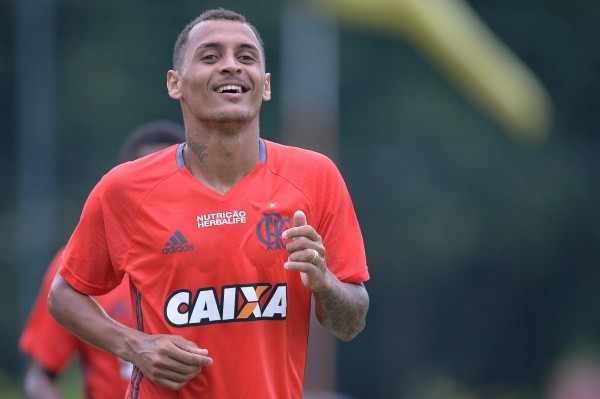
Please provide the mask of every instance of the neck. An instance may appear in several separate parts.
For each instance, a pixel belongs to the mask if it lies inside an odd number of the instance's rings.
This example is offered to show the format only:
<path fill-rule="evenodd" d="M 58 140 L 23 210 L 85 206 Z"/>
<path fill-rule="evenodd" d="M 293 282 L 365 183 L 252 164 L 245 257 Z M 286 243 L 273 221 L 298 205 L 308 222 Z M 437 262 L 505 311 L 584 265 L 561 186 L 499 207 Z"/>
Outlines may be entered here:
<path fill-rule="evenodd" d="M 186 168 L 201 182 L 209 188 L 221 194 L 225 194 L 257 166 L 259 155 L 259 137 L 258 130 L 251 132 L 226 133 L 222 132 L 211 133 L 194 131 L 186 127 L 186 138 L 187 144 L 184 150 L 184 160 Z"/>

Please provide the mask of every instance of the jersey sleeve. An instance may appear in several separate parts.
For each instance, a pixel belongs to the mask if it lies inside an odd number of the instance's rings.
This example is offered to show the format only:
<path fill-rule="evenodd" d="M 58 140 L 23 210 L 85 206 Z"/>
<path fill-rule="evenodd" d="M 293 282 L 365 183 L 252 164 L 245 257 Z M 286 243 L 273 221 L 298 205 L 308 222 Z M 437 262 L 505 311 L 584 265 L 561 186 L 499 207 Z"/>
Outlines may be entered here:
<path fill-rule="evenodd" d="M 149 192 L 166 179 L 179 171 L 175 161 L 176 145 L 137 160 L 118 165 L 106 174 L 92 190 L 85 204 L 79 221 L 65 249 L 62 266 L 59 272 L 75 289 L 83 293 L 95 296 L 105 294 L 119 285 L 125 274 L 125 264 L 131 248 L 131 236 L 137 221 L 137 213 L 140 205 Z"/>
<path fill-rule="evenodd" d="M 310 205 L 307 215 L 307 222 L 314 227 L 322 238 L 326 253 L 326 262 L 328 269 L 342 281 L 352 283 L 360 283 L 368 280 L 369 276 L 363 239 L 361 231 L 350 195 L 342 176 L 334 162 L 326 156 L 313 151 L 291 147 L 267 141 L 268 159 L 270 167 L 277 173 L 299 189 L 307 199 Z"/>
<path fill-rule="evenodd" d="M 60 265 L 62 248 L 55 256 L 48 268 L 45 275 L 39 292 L 19 340 L 19 346 L 20 350 L 42 365 L 48 371 L 56 373 L 61 371 L 69 364 L 70 360 L 77 352 L 77 338 L 58 323 L 50 314 L 47 307 L 47 299 L 50 287 Z"/>
<path fill-rule="evenodd" d="M 314 211 L 317 221 L 316 230 L 321 235 L 326 252 L 326 265 L 341 281 L 352 283 L 359 283 L 367 281 L 369 277 L 364 244 L 362 234 L 351 198 L 346 185 L 339 171 L 333 162 L 328 159 L 324 162 L 325 172 L 318 180 L 316 185 L 317 189 L 314 198 Z"/>
<path fill-rule="evenodd" d="M 110 240 L 117 241 L 123 241 L 127 240 L 114 229 L 115 223 L 115 214 L 111 210 L 111 204 L 118 207 L 120 199 L 111 197 L 108 193 L 110 185 L 106 175 L 91 192 L 85 204 L 79 221 L 64 250 L 62 266 L 59 271 L 63 278 L 77 290 L 82 293 L 95 296 L 107 293 L 119 284 L 123 276 L 117 267 L 113 267 L 113 256 L 119 256 L 118 248 L 110 248 Z"/>

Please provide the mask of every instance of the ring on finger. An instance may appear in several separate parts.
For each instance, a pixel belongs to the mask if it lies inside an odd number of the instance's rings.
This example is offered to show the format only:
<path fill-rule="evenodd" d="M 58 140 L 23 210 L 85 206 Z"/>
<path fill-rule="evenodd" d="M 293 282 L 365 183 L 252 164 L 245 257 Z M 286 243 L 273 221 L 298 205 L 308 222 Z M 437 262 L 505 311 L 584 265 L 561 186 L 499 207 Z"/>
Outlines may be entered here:
<path fill-rule="evenodd" d="M 317 250 L 313 249 L 314 255 L 313 253 L 313 257 L 308 261 L 312 264 L 315 265 L 317 264 L 315 263 L 319 257 L 319 254 Z"/>

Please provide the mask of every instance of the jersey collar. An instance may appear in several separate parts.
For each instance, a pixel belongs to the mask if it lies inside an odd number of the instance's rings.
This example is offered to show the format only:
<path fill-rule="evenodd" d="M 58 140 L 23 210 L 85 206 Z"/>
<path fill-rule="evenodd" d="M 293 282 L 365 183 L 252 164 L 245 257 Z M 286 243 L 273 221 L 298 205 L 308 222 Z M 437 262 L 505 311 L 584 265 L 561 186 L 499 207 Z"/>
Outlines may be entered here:
<path fill-rule="evenodd" d="M 176 155 L 176 160 L 178 168 L 181 169 L 185 166 L 184 161 L 183 155 L 183 151 L 186 145 L 186 143 L 185 142 L 179 145 Z M 263 139 L 259 137 L 259 161 L 263 163 L 267 162 L 266 161 L 266 145 Z"/>

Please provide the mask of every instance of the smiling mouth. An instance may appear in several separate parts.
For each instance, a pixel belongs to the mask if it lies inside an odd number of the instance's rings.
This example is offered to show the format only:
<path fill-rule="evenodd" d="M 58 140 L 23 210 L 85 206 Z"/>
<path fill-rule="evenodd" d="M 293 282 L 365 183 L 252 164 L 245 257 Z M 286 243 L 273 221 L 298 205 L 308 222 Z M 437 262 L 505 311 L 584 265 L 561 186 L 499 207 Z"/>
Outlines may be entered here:
<path fill-rule="evenodd" d="M 219 93 L 228 93 L 239 94 L 247 92 L 249 90 L 237 85 L 226 85 L 219 87 L 216 91 Z"/>

